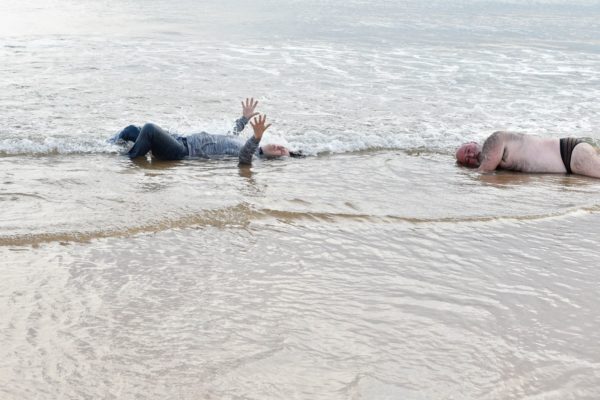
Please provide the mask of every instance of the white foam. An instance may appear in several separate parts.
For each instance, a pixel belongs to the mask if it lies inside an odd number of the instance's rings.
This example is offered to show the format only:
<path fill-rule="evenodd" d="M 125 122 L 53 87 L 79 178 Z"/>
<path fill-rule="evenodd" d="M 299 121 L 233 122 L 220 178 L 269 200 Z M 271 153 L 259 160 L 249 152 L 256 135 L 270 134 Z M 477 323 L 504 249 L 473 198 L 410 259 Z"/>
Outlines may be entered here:
<path fill-rule="evenodd" d="M 105 140 L 95 139 L 89 139 L 85 140 L 60 137 L 47 137 L 40 141 L 36 141 L 29 139 L 20 139 L 16 138 L 0 140 L 0 155 L 33 155 L 56 154 L 75 154 L 79 153 L 83 154 L 98 153 L 116 153 L 122 151 L 122 147 L 116 145 L 110 144 Z"/>
<path fill-rule="evenodd" d="M 571 135 L 597 137 L 600 124 L 600 84 L 599 55 L 593 18 L 557 18 L 558 11 L 536 6 L 535 12 L 519 14 L 520 8 L 509 4 L 565 4 L 554 0 L 532 2 L 463 0 L 460 4 L 465 13 L 448 12 L 451 4 L 438 1 L 426 7 L 419 2 L 408 2 L 406 7 L 357 1 L 337 9 L 335 0 L 321 12 L 341 15 L 316 29 L 324 21 L 315 15 L 299 22 L 317 30 L 302 31 L 304 36 L 270 39 L 252 37 L 203 40 L 201 33 L 180 37 L 175 41 L 167 34 L 144 37 L 65 36 L 13 37 L 0 51 L 4 66 L 0 79 L 0 154 L 28 154 L 118 152 L 104 141 L 122 126 L 153 121 L 166 128 L 183 134 L 201 131 L 226 134 L 240 113 L 240 100 L 249 95 L 259 99 L 259 111 L 267 114 L 273 125 L 265 137 L 265 142 L 280 142 L 310 154 L 326 152 L 335 153 L 373 149 L 430 150 L 450 153 L 463 141 L 482 140 L 495 130 L 511 130 L 555 136 Z M 508 10 L 515 21 L 483 12 L 489 7 L 496 11 Z M 467 32 L 458 27 L 480 12 Z M 392 17 L 402 18 L 391 25 Z M 572 11 L 580 16 L 582 9 Z"/>

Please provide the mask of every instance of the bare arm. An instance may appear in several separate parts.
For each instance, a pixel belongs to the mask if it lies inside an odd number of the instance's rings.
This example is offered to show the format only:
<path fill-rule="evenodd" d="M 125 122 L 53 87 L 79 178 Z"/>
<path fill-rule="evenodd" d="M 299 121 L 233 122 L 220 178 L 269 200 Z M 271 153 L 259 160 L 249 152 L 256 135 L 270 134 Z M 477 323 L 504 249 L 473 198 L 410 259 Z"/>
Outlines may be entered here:
<path fill-rule="evenodd" d="M 487 138 L 483 145 L 481 156 L 481 163 L 478 169 L 479 172 L 490 172 L 495 170 L 499 165 L 501 163 L 505 148 L 506 136 L 506 132 L 497 131 Z"/>

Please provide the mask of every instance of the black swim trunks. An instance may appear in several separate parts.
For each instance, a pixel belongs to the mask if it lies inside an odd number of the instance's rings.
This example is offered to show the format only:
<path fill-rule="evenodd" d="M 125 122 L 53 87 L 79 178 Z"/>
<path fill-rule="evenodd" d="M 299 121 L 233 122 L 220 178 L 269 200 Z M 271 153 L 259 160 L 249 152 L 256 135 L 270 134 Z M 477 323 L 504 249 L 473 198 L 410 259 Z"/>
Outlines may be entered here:
<path fill-rule="evenodd" d="M 571 162 L 571 157 L 573 150 L 578 144 L 583 143 L 583 140 L 576 138 L 570 137 L 568 138 L 564 138 L 560 139 L 560 152 L 562 160 L 565 166 L 568 174 L 573 173 L 570 166 Z"/>

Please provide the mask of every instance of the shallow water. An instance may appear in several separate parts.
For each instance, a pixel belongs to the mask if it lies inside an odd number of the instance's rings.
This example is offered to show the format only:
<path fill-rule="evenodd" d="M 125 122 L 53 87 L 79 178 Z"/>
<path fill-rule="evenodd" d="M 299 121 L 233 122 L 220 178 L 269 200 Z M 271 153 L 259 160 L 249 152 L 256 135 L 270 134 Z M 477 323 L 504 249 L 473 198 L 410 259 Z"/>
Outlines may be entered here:
<path fill-rule="evenodd" d="M 552 218 L 445 222 L 375 221 L 369 217 L 261 212 L 258 219 L 239 209 L 203 225 L 132 236 L 97 239 L 85 244 L 44 244 L 29 250 L 11 246 L 4 253 L 11 260 L 4 268 L 2 313 L 4 317 L 2 357 L 3 398 L 28 398 L 35 395 L 47 398 L 279 398 L 288 396 L 300 398 L 595 398 L 600 394 L 597 302 L 598 214 L 583 212 Z"/>
<path fill-rule="evenodd" d="M 560 1 L 364 2 L 360 1 L 219 3 L 196 1 L 27 1 L 0 4 L 0 272 L 0 398 L 5 399 L 199 399 L 600 399 L 600 319 L 596 311 L 600 280 L 599 266 L 600 181 L 577 176 L 501 173 L 482 175 L 454 165 L 453 150 L 464 140 L 481 140 L 495 130 L 509 129 L 558 137 L 577 134 L 598 142 L 600 82 L 600 5 L 593 1 Z M 239 100 L 253 94 L 274 124 L 265 141 L 286 143 L 309 154 L 307 158 L 257 162 L 241 169 L 234 160 L 130 161 L 105 140 L 125 125 L 153 121 L 178 132 L 228 132 L 239 113 Z"/>
<path fill-rule="evenodd" d="M 5 214 L 20 217 L 2 221 L 4 263 L 0 310 L 3 316 L 2 398 L 284 398 L 521 398 L 592 399 L 600 395 L 597 300 L 598 290 L 598 182 L 592 179 L 551 175 L 502 174 L 483 176 L 457 167 L 447 155 L 380 151 L 258 163 L 247 171 L 227 162 L 134 163 L 114 156 L 41 157 L 29 162 L 38 166 L 11 176 L 21 185 L 2 195 Z M 50 163 L 58 179 L 38 176 Z M 81 176 L 95 177 L 79 192 Z"/>
<path fill-rule="evenodd" d="M 450 156 L 433 153 L 408 154 L 400 151 L 371 151 L 358 153 L 270 161 L 256 161 L 252 167 L 238 167 L 234 159 L 206 161 L 190 160 L 167 162 L 144 160 L 132 162 L 124 156 L 104 155 L 60 155 L 24 158 L 19 156 L 0 158 L 0 166 L 7 171 L 0 194 L 5 217 L 1 222 L 0 245 L 37 244 L 54 241 L 86 241 L 97 238 L 156 232 L 174 228 L 188 228 L 198 226 L 241 226 L 262 219 L 334 221 L 338 219 L 363 222 L 367 224 L 422 223 L 456 224 L 470 222 L 540 220 L 599 212 L 600 182 L 586 177 L 555 175 L 525 175 L 505 172 L 492 175 L 482 175 L 456 166 Z M 21 165 L 20 169 L 10 168 L 16 164 Z"/>

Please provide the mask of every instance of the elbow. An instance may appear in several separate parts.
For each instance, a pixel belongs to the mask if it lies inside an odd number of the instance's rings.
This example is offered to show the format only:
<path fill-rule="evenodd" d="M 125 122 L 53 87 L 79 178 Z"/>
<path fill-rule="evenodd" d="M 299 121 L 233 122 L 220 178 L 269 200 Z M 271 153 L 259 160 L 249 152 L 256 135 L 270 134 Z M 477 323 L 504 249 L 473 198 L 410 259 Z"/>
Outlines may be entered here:
<path fill-rule="evenodd" d="M 488 165 L 481 165 L 477 168 L 477 172 L 482 173 L 488 173 L 492 172 L 496 170 L 496 166 L 492 167 Z"/>

